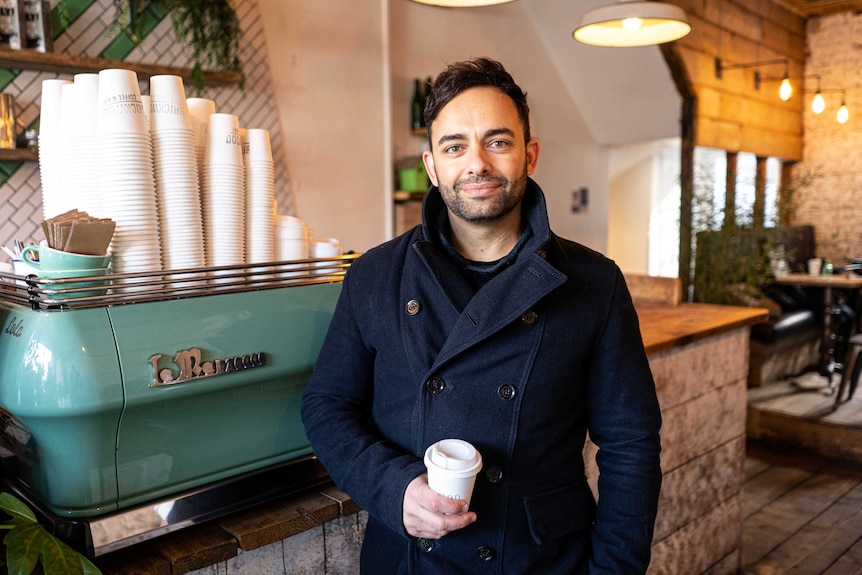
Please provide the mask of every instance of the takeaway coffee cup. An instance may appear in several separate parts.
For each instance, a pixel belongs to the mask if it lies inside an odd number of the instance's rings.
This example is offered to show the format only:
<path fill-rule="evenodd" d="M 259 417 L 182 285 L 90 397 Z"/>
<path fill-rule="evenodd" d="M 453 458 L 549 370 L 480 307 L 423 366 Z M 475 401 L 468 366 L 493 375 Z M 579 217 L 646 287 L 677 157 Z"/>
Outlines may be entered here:
<path fill-rule="evenodd" d="M 471 499 L 476 476 L 482 466 L 481 454 L 468 442 L 458 439 L 444 439 L 428 447 L 425 453 L 424 460 L 428 473 L 428 482 L 431 489 L 452 499 L 463 500 L 469 505 Z"/>
<path fill-rule="evenodd" d="M 816 276 L 820 275 L 821 271 L 821 267 L 823 262 L 821 258 L 812 258 L 807 261 L 808 270 L 808 274 L 812 276 Z"/>
<path fill-rule="evenodd" d="M 93 255 L 81 254 L 54 249 L 44 245 L 28 245 L 21 251 L 21 257 L 23 262 L 39 270 L 50 271 L 97 269 L 108 267 L 111 261 L 111 254 Z"/>

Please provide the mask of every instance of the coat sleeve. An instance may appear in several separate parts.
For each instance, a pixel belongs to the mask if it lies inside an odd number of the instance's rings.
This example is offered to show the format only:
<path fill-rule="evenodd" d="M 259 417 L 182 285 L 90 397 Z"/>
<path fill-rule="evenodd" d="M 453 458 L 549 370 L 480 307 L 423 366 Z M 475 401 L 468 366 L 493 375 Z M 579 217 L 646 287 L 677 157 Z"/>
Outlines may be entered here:
<path fill-rule="evenodd" d="M 593 551 L 590 574 L 645 573 L 650 562 L 650 551 L 661 481 L 660 456 L 660 438 L 661 414 L 654 383 L 644 349 L 636 312 L 621 272 L 616 268 L 612 296 L 607 311 L 607 320 L 591 362 L 588 377 L 588 428 L 591 439 L 599 448 L 596 458 L 599 469 L 598 508 L 593 533 Z"/>
<path fill-rule="evenodd" d="M 367 301 L 351 292 L 368 294 L 367 286 L 357 290 L 359 259 L 348 272 L 326 337 L 302 401 L 301 414 L 308 438 L 315 452 L 338 487 L 350 495 L 357 503 L 396 533 L 406 534 L 403 525 L 402 509 L 404 492 L 411 480 L 425 472 L 424 462 L 378 435 L 372 422 L 371 407 L 373 392 L 375 352 L 364 340 L 356 316 L 366 312 Z"/>

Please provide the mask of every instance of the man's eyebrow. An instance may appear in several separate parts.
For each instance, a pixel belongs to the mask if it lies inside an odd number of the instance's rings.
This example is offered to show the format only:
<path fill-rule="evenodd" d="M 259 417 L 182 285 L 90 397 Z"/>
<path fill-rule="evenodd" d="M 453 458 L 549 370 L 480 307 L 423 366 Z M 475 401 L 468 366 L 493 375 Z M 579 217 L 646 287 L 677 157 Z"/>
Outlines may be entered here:
<path fill-rule="evenodd" d="M 515 135 L 512 129 L 502 127 L 491 129 L 485 132 L 483 139 L 503 135 L 514 137 Z M 467 138 L 465 135 L 456 133 L 457 134 L 450 134 L 442 136 L 438 141 L 438 145 L 442 145 L 447 142 L 454 141 L 461 141 Z"/>

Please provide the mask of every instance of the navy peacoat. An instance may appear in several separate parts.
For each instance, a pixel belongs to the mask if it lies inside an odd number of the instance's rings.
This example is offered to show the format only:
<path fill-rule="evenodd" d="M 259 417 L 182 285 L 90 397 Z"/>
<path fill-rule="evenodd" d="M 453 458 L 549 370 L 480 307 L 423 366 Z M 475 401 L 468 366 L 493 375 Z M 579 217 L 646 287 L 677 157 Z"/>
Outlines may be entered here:
<path fill-rule="evenodd" d="M 348 271 L 335 313 L 303 400 L 302 415 L 311 444 L 337 485 L 370 513 L 361 558 L 362 573 L 373 574 L 635 574 L 647 571 L 660 482 L 660 411 L 633 304 L 620 271 L 611 260 L 579 244 L 559 238 L 550 231 L 543 192 L 531 179 L 522 204 L 523 219 L 533 232 L 515 260 L 476 293 L 440 247 L 434 223 L 445 208 L 437 188 L 430 189 L 423 206 L 423 225 L 360 256 Z M 402 500 L 407 485 L 425 470 L 422 458 L 428 445 L 445 438 L 461 438 L 474 444 L 484 459 L 471 504 L 478 521 L 437 541 L 408 537 L 402 523 Z M 587 432 L 599 449 L 599 505 L 586 482 L 582 452 Z"/>

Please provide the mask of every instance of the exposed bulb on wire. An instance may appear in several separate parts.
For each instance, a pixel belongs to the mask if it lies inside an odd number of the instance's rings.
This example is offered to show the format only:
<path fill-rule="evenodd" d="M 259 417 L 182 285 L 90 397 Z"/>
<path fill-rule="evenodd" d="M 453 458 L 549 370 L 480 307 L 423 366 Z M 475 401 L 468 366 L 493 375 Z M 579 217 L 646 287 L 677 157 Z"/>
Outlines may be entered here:
<path fill-rule="evenodd" d="M 825 109 L 825 101 L 820 91 L 818 91 L 814 97 L 812 101 L 812 109 L 813 113 L 817 114 L 821 114 Z"/>
<path fill-rule="evenodd" d="M 849 119 L 849 112 L 843 100 L 841 106 L 837 113 L 836 120 L 841 124 L 845 124 Z"/>
<path fill-rule="evenodd" d="M 788 101 L 792 95 L 793 90 L 788 78 L 785 76 L 781 83 L 779 90 L 779 95 L 782 101 Z"/>

